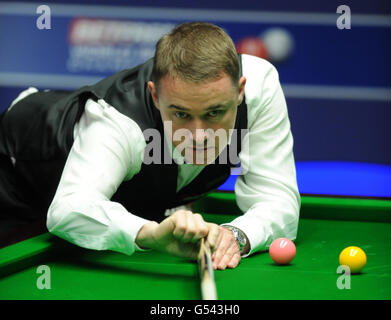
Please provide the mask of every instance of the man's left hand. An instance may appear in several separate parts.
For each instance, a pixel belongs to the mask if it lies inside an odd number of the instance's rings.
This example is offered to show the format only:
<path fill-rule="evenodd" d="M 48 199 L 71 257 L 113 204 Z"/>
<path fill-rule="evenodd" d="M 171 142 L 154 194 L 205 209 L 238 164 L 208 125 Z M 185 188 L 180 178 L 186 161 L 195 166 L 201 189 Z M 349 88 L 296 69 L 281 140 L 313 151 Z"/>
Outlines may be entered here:
<path fill-rule="evenodd" d="M 213 268 L 223 270 L 227 268 L 234 268 L 239 265 L 241 258 L 240 249 L 238 244 L 236 241 L 232 231 L 227 228 L 219 226 L 220 232 L 215 252 L 212 255 Z"/>

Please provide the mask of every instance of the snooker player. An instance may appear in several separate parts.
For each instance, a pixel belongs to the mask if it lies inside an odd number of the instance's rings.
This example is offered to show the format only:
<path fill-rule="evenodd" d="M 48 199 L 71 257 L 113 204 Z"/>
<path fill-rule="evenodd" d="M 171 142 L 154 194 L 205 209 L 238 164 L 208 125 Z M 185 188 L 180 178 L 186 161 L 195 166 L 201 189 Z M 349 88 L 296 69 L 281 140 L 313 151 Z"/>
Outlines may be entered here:
<path fill-rule="evenodd" d="M 3 229 L 16 227 L 44 217 L 48 231 L 79 246 L 97 250 L 112 250 L 130 255 L 136 251 L 153 249 L 196 260 L 200 238 L 206 238 L 213 251 L 212 259 L 214 269 L 235 268 L 239 263 L 241 258 L 268 248 L 273 240 L 280 237 L 295 239 L 298 225 L 300 198 L 297 186 L 293 152 L 293 142 L 285 99 L 276 70 L 268 61 L 249 55 L 238 55 L 230 37 L 219 27 L 206 23 L 186 23 L 178 26 L 157 43 L 154 58 L 132 69 L 119 72 L 91 86 L 85 86 L 73 92 L 30 89 L 24 90 L 0 117 L 0 222 Z M 237 204 L 245 214 L 222 226 L 204 221 L 200 214 L 191 211 L 191 203 L 224 183 L 238 163 L 221 155 L 233 152 L 240 161 L 242 172 L 238 177 L 235 187 Z M 157 155 L 167 156 L 166 149 L 172 161 L 147 161 L 152 145 L 158 148 Z M 233 133 L 245 130 L 245 135 L 235 139 Z M 159 133 L 161 139 L 151 138 L 150 132 Z M 216 132 L 226 134 L 224 141 Z"/>

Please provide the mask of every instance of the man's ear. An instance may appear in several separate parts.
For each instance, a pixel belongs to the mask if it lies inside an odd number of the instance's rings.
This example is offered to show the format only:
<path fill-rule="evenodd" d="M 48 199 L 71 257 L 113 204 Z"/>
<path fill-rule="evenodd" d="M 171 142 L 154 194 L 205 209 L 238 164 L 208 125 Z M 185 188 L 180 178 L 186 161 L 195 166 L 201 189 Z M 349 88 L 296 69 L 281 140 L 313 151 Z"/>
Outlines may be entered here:
<path fill-rule="evenodd" d="M 246 82 L 246 78 L 243 76 L 239 79 L 238 86 L 238 100 L 239 104 L 241 104 L 243 100 L 244 96 L 245 86 Z"/>
<path fill-rule="evenodd" d="M 147 84 L 153 100 L 154 104 L 155 105 L 158 110 L 159 108 L 157 95 L 157 91 L 155 83 L 149 80 Z"/>

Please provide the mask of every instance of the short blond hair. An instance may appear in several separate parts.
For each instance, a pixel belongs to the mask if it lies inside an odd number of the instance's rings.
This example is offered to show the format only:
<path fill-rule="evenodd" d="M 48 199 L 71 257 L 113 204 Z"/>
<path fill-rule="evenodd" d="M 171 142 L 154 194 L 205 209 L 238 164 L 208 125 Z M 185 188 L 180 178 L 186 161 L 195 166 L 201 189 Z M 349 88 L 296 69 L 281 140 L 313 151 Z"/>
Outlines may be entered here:
<path fill-rule="evenodd" d="M 161 78 L 167 75 L 179 77 L 181 79 L 196 83 L 204 82 L 208 80 L 221 78 L 223 72 L 231 78 L 234 86 L 238 86 L 239 76 L 239 62 L 237 52 L 234 43 L 228 34 L 221 28 L 213 24 L 201 22 L 192 22 L 178 25 L 169 33 L 165 35 L 158 41 L 155 52 L 152 78 L 157 88 Z"/>

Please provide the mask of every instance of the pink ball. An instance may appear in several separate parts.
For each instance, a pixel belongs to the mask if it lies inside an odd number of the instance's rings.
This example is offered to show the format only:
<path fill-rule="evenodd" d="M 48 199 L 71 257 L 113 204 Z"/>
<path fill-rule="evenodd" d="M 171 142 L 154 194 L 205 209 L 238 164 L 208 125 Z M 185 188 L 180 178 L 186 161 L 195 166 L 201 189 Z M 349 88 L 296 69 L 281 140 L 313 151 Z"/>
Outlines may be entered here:
<path fill-rule="evenodd" d="M 296 254 L 296 249 L 295 245 L 290 239 L 284 238 L 279 238 L 275 240 L 274 240 L 271 245 L 269 249 L 269 253 L 272 260 L 276 263 L 281 265 L 288 264 L 292 261 Z"/>

